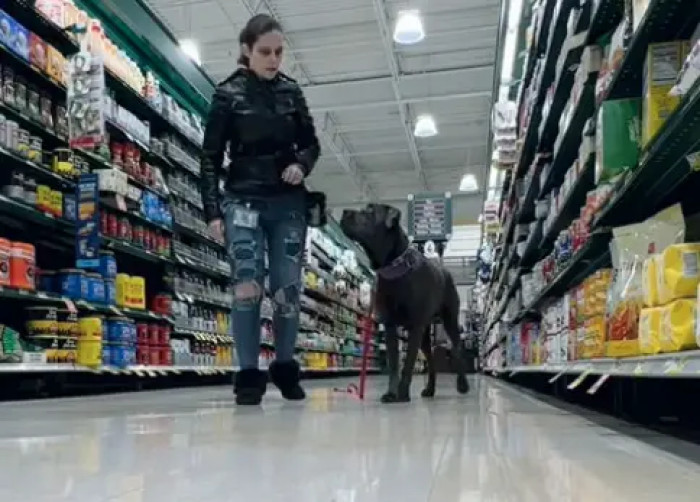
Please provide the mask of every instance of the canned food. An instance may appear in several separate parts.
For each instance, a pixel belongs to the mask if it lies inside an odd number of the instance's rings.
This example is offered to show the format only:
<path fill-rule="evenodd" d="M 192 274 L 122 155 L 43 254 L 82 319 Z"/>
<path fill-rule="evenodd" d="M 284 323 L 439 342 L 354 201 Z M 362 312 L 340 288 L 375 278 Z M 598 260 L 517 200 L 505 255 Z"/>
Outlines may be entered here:
<path fill-rule="evenodd" d="M 130 321 L 128 318 L 122 317 L 112 317 L 107 320 L 108 326 L 108 331 L 107 338 L 111 344 L 127 344 L 131 342 L 131 332 L 129 327 Z"/>
<path fill-rule="evenodd" d="M 160 343 L 160 328 L 158 324 L 153 323 L 148 325 L 148 344 L 152 346 L 158 346 Z"/>
<path fill-rule="evenodd" d="M 59 288 L 59 293 L 71 299 L 83 299 L 88 295 L 87 279 L 84 271 L 77 269 L 62 269 L 57 276 L 57 284 Z"/>
<path fill-rule="evenodd" d="M 137 343 L 140 345 L 149 345 L 149 325 L 146 323 L 136 323 L 137 339 Z"/>

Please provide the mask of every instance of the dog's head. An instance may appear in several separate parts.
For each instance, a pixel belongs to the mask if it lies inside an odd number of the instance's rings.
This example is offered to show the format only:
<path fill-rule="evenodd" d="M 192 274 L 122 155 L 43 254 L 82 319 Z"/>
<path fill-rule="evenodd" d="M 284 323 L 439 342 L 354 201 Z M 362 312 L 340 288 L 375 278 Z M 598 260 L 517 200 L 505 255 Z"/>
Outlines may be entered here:
<path fill-rule="evenodd" d="M 367 253 L 373 266 L 377 268 L 385 265 L 403 251 L 408 243 L 407 239 L 400 225 L 401 212 L 397 209 L 387 205 L 379 204 L 370 204 L 361 210 L 344 210 L 340 224 L 342 230 L 349 238 L 359 243 Z"/>

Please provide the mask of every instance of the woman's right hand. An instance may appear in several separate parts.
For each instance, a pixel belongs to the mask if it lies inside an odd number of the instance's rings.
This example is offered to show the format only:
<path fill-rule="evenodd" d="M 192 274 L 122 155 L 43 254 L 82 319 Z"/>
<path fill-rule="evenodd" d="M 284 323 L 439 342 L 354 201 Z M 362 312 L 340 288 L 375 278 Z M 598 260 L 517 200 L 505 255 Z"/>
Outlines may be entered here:
<path fill-rule="evenodd" d="M 208 229 L 211 236 L 217 241 L 224 242 L 224 226 L 222 218 L 216 218 L 218 219 L 211 220 L 208 225 Z"/>

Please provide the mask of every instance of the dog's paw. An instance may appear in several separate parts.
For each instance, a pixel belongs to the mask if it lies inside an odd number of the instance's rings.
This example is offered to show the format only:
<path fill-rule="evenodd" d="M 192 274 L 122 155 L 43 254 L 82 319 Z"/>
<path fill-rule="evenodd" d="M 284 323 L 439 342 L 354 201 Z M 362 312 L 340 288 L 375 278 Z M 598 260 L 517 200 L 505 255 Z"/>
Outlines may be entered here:
<path fill-rule="evenodd" d="M 421 396 L 425 398 L 431 398 L 435 396 L 435 389 L 433 388 L 427 387 L 421 392 Z"/>
<path fill-rule="evenodd" d="M 381 402 L 386 404 L 389 403 L 394 403 L 398 401 L 398 397 L 396 393 L 390 392 L 388 392 L 381 396 Z"/>
<path fill-rule="evenodd" d="M 470 388 L 467 378 L 463 375 L 459 375 L 457 378 L 457 389 L 460 394 L 466 394 L 469 392 Z"/>
<path fill-rule="evenodd" d="M 410 396 L 405 393 L 398 393 L 388 392 L 381 397 L 381 402 L 385 404 L 410 402 Z"/>

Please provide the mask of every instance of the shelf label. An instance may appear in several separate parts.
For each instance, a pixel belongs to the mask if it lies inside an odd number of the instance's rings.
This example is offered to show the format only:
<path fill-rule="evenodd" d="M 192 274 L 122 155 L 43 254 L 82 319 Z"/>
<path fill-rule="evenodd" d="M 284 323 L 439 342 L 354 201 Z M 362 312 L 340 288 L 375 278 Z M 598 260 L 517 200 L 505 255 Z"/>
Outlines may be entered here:
<path fill-rule="evenodd" d="M 644 374 L 644 369 L 642 363 L 638 363 L 633 371 L 633 373 L 635 376 L 639 376 Z"/>
<path fill-rule="evenodd" d="M 587 390 L 587 394 L 592 395 L 594 395 L 610 377 L 612 375 L 608 374 L 604 374 L 595 382 L 593 386 L 592 386 Z"/>
<path fill-rule="evenodd" d="M 549 384 L 553 384 L 554 383 L 558 380 L 565 374 L 565 370 L 562 370 L 551 378 L 550 379 L 548 382 Z"/>
<path fill-rule="evenodd" d="M 590 369 L 587 369 L 576 379 L 567 386 L 568 390 L 573 390 L 580 386 L 591 373 L 592 369 L 588 368 Z"/>

